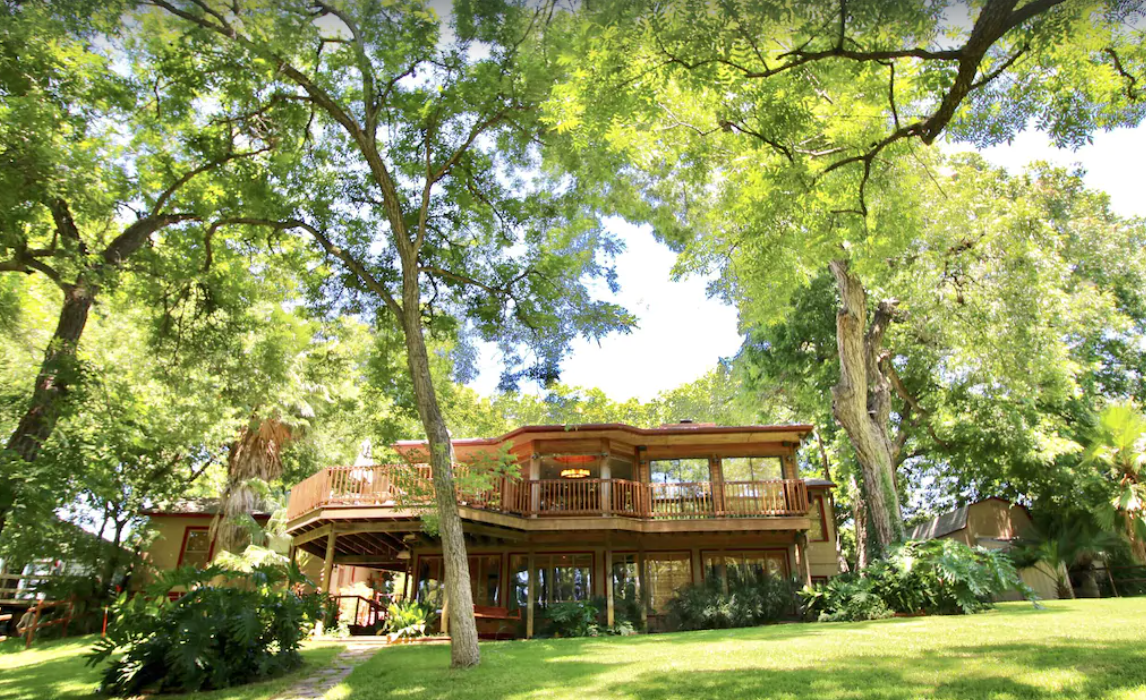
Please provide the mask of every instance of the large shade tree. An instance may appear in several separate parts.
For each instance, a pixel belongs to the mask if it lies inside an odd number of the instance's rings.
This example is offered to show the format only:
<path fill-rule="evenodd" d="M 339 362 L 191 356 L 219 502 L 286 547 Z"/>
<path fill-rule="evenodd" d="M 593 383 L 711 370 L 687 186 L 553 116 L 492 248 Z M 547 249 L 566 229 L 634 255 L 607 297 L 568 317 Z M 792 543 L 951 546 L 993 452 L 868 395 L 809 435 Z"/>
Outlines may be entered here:
<path fill-rule="evenodd" d="M 362 0 L 283 2 L 192 0 L 154 0 L 142 26 L 156 28 L 148 36 L 180 35 L 205 61 L 226 57 L 213 66 L 222 80 L 230 76 L 255 109 L 267 101 L 276 105 L 260 114 L 298 127 L 295 140 L 278 148 L 272 172 L 281 197 L 268 202 L 259 223 L 308 236 L 340 265 L 341 275 L 330 286 L 350 305 L 400 329 L 416 405 L 428 442 L 444 556 L 454 666 L 472 666 L 480 661 L 464 540 L 456 503 L 450 433 L 435 390 L 426 339 L 426 328 L 497 341 L 507 359 L 506 384 L 522 378 L 553 379 L 568 341 L 582 333 L 594 338 L 632 323 L 618 307 L 594 300 L 584 282 L 597 276 L 613 282 L 603 257 L 614 249 L 573 182 L 548 175 L 537 144 L 546 133 L 537 109 L 562 67 L 546 42 L 556 9 L 551 3 L 455 3 L 450 17 L 439 17 L 427 3 Z M 151 48 L 159 56 L 171 50 L 158 40 Z"/>
<path fill-rule="evenodd" d="M 660 236 L 680 247 L 682 268 L 721 270 L 724 292 L 740 305 L 746 325 L 768 323 L 783 315 L 794 291 L 830 269 L 840 299 L 835 331 L 841 370 L 833 389 L 833 414 L 846 433 L 862 468 L 864 496 L 871 506 L 870 535 L 877 554 L 904 534 L 893 470 L 897 455 L 891 407 L 897 389 L 882 360 L 884 339 L 897 311 L 895 299 L 872 300 L 863 280 L 914 237 L 921 224 L 919 193 L 935 184 L 935 159 L 925 148 L 946 134 L 981 146 L 1004 141 L 1032 123 L 1047 131 L 1060 146 L 1078 146 L 1097 129 L 1137 124 L 1144 110 L 1137 90 L 1144 59 L 1137 7 L 1120 3 L 990 0 L 965 7 L 957 3 L 815 2 L 797 4 L 724 0 L 720 2 L 602 3 L 580 27 L 581 42 L 567 50 L 579 68 L 548 105 L 555 128 L 572 133 L 593 159 L 570 157 L 571 167 L 605 180 L 627 175 L 627 186 L 615 184 L 611 191 L 629 215 L 653 221 Z"/>
<path fill-rule="evenodd" d="M 20 418 L 8 436 L 0 461 L 0 532 L 20 489 L 16 473 L 35 460 L 68 409 L 69 394 L 83 378 L 77 354 L 94 304 L 134 271 L 172 277 L 188 273 L 186 262 L 196 260 L 208 271 L 216 218 L 231 216 L 252 187 L 248 165 L 266 155 L 275 138 L 265 122 L 247 118 L 226 118 L 226 95 L 206 103 L 200 99 L 209 81 L 207 74 L 187 72 L 181 63 L 141 65 L 128 61 L 133 39 L 121 30 L 123 4 L 65 0 L 58 2 L 5 3 L 1 8 L 3 49 L 0 56 L 0 273 L 44 276 L 58 288 L 60 303 L 54 333 L 48 342 Z M 140 263 L 152 251 L 169 254 Z"/>

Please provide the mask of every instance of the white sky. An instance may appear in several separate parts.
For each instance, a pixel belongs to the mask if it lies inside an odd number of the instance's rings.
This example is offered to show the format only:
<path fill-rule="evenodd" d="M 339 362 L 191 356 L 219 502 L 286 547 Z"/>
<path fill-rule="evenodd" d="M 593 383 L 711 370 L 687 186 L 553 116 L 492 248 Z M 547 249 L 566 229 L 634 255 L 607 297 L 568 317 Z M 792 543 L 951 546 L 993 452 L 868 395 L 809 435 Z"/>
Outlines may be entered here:
<path fill-rule="evenodd" d="M 616 261 L 621 292 L 607 298 L 624 306 L 638 317 L 640 326 L 627 336 L 610 336 L 599 344 L 577 341 L 563 365 L 562 382 L 571 386 L 598 387 L 615 400 L 637 399 L 648 400 L 660 392 L 694 380 L 737 351 L 741 342 L 735 309 L 706 296 L 706 279 L 692 278 L 677 282 L 669 280 L 676 255 L 654 240 L 648 227 L 637 227 L 620 220 L 611 220 L 608 227 L 626 242 L 627 249 Z M 1124 216 L 1146 216 L 1146 187 L 1140 169 L 1146 150 L 1146 129 L 1124 129 L 1095 135 L 1094 143 L 1075 152 L 1055 149 L 1041 132 L 1025 131 L 1013 143 L 982 151 L 990 161 L 1017 172 L 1034 160 L 1044 160 L 1065 166 L 1080 164 L 1086 171 L 1087 186 L 1109 193 L 1114 210 Z M 484 347 L 479 361 L 480 375 L 470 386 L 486 396 L 495 392 L 501 368 L 494 348 Z"/>

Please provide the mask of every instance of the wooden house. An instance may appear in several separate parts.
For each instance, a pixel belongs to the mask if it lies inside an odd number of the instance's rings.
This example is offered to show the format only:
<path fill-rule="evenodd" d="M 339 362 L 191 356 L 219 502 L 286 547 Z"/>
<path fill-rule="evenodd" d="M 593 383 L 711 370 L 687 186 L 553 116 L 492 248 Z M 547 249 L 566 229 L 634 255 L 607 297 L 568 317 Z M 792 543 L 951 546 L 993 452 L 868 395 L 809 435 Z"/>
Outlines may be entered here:
<path fill-rule="evenodd" d="M 837 574 L 829 481 L 799 478 L 794 454 L 813 429 L 810 425 L 723 427 L 687 422 L 646 429 L 620 424 L 522 427 L 496 438 L 454 440 L 459 485 L 457 499 L 467 541 L 473 598 L 490 634 L 507 619 L 520 620 L 520 633 L 534 635 L 539 610 L 553 603 L 596 598 L 605 602 L 609 625 L 618 617 L 618 610 L 635 610 L 655 629 L 676 589 L 712 576 L 729 577 L 748 570 L 807 581 Z M 336 570 L 347 567 L 402 573 L 407 596 L 449 604 L 442 596 L 444 576 L 440 540 L 423 533 L 422 517 L 432 496 L 425 442 L 400 442 L 395 446 L 406 464 L 328 468 L 299 483 L 290 493 L 287 528 L 296 552 L 322 559 L 322 587 L 336 588 Z"/>

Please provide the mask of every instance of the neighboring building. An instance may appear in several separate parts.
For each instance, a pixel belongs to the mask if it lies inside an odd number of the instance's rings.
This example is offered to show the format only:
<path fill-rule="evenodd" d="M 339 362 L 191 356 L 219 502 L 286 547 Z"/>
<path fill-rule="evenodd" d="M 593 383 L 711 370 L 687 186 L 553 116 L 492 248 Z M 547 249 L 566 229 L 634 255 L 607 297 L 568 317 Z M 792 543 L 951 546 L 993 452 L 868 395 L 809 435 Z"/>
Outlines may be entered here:
<path fill-rule="evenodd" d="M 1023 537 L 1034 527 L 1028 510 L 1024 507 L 996 497 L 990 497 L 943 514 L 915 526 L 909 538 L 918 540 L 935 539 L 952 539 L 970 546 L 981 546 L 988 549 L 1009 549 L 1016 539 Z M 1019 573 L 1025 583 L 1031 587 L 1041 599 L 1055 599 L 1059 598 L 1057 582 L 1046 565 L 1021 569 Z M 1061 575 L 1066 579 L 1066 571 L 1060 571 Z M 1008 596 L 1017 599 L 1016 593 Z"/>
<path fill-rule="evenodd" d="M 622 424 L 522 427 L 498 438 L 454 440 L 459 473 L 504 455 L 508 469 L 477 492 L 459 492 L 458 503 L 467 540 L 474 603 L 493 617 L 520 618 L 523 634 L 533 636 L 538 609 L 550 603 L 599 597 L 605 599 L 610 625 L 621 606 L 640 609 L 654 629 L 676 589 L 714 575 L 731 576 L 748 569 L 808 581 L 837 574 L 830 482 L 799 478 L 794 454 L 813 429 L 810 425 L 725 427 L 685 422 L 647 430 Z M 440 541 L 423 533 L 421 517 L 430 494 L 424 442 L 401 442 L 394 446 L 410 465 L 330 467 L 299 483 L 290 494 L 287 529 L 297 550 L 323 560 L 323 588 L 337 586 L 337 567 L 404 573 L 408 596 L 439 600 L 443 571 Z M 503 623 L 494 620 L 483 631 L 489 633 Z"/>

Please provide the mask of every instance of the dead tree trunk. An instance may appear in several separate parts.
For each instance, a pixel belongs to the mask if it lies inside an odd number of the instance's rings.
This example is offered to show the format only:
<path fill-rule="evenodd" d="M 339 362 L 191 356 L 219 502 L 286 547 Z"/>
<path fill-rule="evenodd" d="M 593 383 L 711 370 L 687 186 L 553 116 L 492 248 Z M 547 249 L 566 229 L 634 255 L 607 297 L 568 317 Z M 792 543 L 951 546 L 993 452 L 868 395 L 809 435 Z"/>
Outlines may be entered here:
<path fill-rule="evenodd" d="M 867 526 L 867 554 L 873 559 L 882 557 L 890 546 L 905 537 L 895 480 L 894 467 L 898 447 L 889 432 L 892 386 L 879 367 L 881 343 L 896 306 L 894 299 L 880 302 L 870 325 L 867 321 L 867 296 L 861 281 L 850 272 L 847 261 L 835 260 L 829 266 L 837 282 L 841 304 L 837 317 L 837 340 L 840 363 L 840 380 L 832 390 L 834 415 L 846 432 L 855 450 L 861 469 L 864 495 L 870 516 Z"/>

